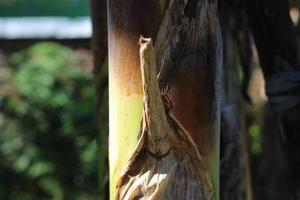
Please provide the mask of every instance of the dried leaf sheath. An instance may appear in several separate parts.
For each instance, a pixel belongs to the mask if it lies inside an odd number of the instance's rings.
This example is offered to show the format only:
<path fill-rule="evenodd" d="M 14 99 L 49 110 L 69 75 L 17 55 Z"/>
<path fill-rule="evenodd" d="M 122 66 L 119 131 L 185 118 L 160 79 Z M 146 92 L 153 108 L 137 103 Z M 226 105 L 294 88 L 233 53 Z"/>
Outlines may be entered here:
<path fill-rule="evenodd" d="M 198 199 L 208 200 L 214 198 L 214 194 L 208 174 L 208 170 L 195 144 L 185 129 L 180 125 L 178 121 L 165 110 L 161 97 L 156 76 L 157 74 L 156 69 L 154 48 L 151 39 L 140 38 L 140 55 L 144 94 L 144 107 L 143 124 L 140 138 L 137 147 L 117 185 L 117 199 L 121 200 L 150 199 L 159 199 L 163 200 L 174 199 L 184 199 L 191 200 Z"/>

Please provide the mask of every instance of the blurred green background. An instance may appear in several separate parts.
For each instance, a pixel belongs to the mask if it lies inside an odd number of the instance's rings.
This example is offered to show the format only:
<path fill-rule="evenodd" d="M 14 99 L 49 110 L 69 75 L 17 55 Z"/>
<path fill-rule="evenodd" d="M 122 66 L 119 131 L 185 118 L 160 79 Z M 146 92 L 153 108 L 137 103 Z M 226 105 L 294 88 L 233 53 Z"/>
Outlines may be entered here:
<path fill-rule="evenodd" d="M 91 70 L 86 69 L 81 65 L 79 57 L 76 52 L 66 47 L 53 42 L 41 42 L 26 49 L 12 54 L 6 60 L 1 66 L 0 105 L 0 131 L 0 199 L 18 199 L 22 200 L 31 199 L 96 199 L 98 190 L 97 165 L 97 148 L 94 106 L 94 90 Z"/>
<path fill-rule="evenodd" d="M 90 40 L 81 38 L 69 40 L 63 38 L 59 39 L 49 38 L 39 39 L 31 38 L 24 40 L 9 40 L 0 37 L 0 200 L 35 200 L 49 199 L 60 200 L 64 199 L 81 200 L 89 200 L 100 199 L 100 185 L 106 177 L 99 176 L 99 159 L 106 158 L 105 152 L 100 152 L 98 142 L 96 126 L 96 111 L 93 75 L 92 51 L 88 48 Z M 55 16 L 74 17 L 89 16 L 89 0 L 0 0 L 0 20 L 9 17 L 40 16 L 50 17 Z M 107 108 L 107 100 L 103 99 L 103 113 Z M 101 117 L 102 122 L 107 124 L 107 117 Z M 107 76 L 107 72 L 103 72 L 103 76 Z M 102 130 L 106 135 L 108 130 Z"/>
<path fill-rule="evenodd" d="M 0 16 L 10 17 L 23 16 L 67 16 L 72 17 L 85 16 L 89 16 L 89 9 L 88 0 L 0 0 Z"/>

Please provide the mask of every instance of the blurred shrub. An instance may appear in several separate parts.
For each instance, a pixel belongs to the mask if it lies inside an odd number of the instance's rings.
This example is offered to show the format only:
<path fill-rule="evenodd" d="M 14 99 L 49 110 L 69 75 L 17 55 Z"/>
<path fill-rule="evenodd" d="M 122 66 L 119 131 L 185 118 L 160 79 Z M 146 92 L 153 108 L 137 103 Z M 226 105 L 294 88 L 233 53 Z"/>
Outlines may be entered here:
<path fill-rule="evenodd" d="M 0 178 L 0 199 L 16 200 L 37 199 L 96 199 L 97 183 L 97 153 L 96 132 L 94 108 L 94 92 L 92 74 L 82 70 L 77 57 L 72 50 L 56 43 L 44 42 L 35 45 L 23 51 L 13 54 L 9 59 L 9 65 L 12 70 L 12 76 L 9 81 L 12 89 L 0 98 Z"/>

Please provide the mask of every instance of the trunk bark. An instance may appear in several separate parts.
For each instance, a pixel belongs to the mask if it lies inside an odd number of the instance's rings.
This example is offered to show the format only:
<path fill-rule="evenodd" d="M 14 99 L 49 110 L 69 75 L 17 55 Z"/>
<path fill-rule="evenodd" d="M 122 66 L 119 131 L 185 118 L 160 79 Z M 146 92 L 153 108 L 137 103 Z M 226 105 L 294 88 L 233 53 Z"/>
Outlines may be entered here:
<path fill-rule="evenodd" d="M 182 199 L 196 200 L 201 199 L 213 199 L 215 195 L 212 186 L 207 167 L 196 145 L 190 135 L 169 111 L 168 104 L 164 105 L 162 100 L 160 91 L 158 86 L 155 55 L 153 45 L 151 39 L 141 39 L 141 47 L 140 51 L 141 61 L 141 66 L 143 81 L 144 103 L 143 125 L 137 148 L 130 160 L 124 173 L 121 177 L 118 183 L 117 198 L 121 200 L 126 199 L 161 199 L 165 200 Z"/>
<path fill-rule="evenodd" d="M 122 170 L 124 170 L 127 163 L 134 152 L 138 139 L 142 114 L 142 102 L 143 98 L 142 81 L 140 66 L 138 42 L 140 34 L 152 38 L 156 35 L 158 25 L 159 13 L 159 9 L 158 1 L 152 0 L 146 0 L 142 1 L 138 0 L 108 0 L 108 27 L 109 61 L 109 150 L 110 189 L 110 198 L 115 200 L 117 183 L 121 175 Z"/>
<path fill-rule="evenodd" d="M 107 66 L 105 62 L 107 55 L 107 4 L 106 0 L 90 0 L 90 4 L 92 21 L 93 33 L 91 45 L 93 53 L 94 65 L 94 76 L 96 99 L 96 108 L 97 130 L 97 138 L 99 150 L 99 163 L 98 167 L 99 183 L 100 200 L 109 199 L 108 190 L 108 164 L 107 145 L 108 129 L 107 118 L 108 114 L 107 95 L 108 78 L 107 73 Z"/>
<path fill-rule="evenodd" d="M 300 64 L 299 60 L 298 43 L 295 28 L 290 18 L 288 1 L 276 0 L 247 0 L 248 15 L 259 55 L 261 64 L 266 81 L 266 90 L 270 104 L 275 114 L 275 117 L 280 128 L 281 141 L 289 169 L 291 173 L 290 178 L 290 185 L 293 192 L 285 199 L 299 199 L 300 197 L 300 145 L 299 146 L 300 137 L 299 133 L 300 127 Z"/>
<path fill-rule="evenodd" d="M 219 144 L 221 81 L 221 71 L 222 55 L 221 36 L 217 12 L 217 3 L 213 0 L 191 0 L 187 1 L 173 0 L 167 9 L 160 28 L 156 44 L 157 61 L 159 70 L 159 82 L 162 93 L 169 99 L 172 105 L 171 112 L 185 128 L 190 133 L 192 138 L 195 142 L 209 169 L 209 174 L 212 182 L 215 195 L 215 199 L 219 199 Z"/>
<path fill-rule="evenodd" d="M 172 127 L 177 127 L 174 131 L 182 134 L 176 134 L 191 150 L 181 150 L 188 153 L 181 157 L 186 163 L 180 163 L 176 157 L 179 147 L 175 145 L 175 151 L 172 147 L 172 156 L 167 158 L 179 163 L 175 171 L 186 172 L 191 171 L 193 175 L 185 173 L 191 179 L 195 178 L 199 187 L 178 181 L 184 176 L 177 176 L 169 183 L 174 186 L 173 190 L 164 190 L 162 194 L 166 194 L 181 186 L 183 193 L 168 193 L 169 198 L 176 199 L 183 197 L 195 199 L 219 199 L 219 139 L 220 117 L 221 75 L 222 52 L 220 30 L 217 14 L 217 3 L 213 0 L 190 0 L 186 1 L 172 0 L 167 9 L 156 40 L 157 66 L 159 70 L 159 84 L 167 110 L 171 117 Z M 117 186 L 117 197 L 121 198 L 128 197 L 148 197 L 150 193 L 144 192 L 151 190 L 150 186 L 137 187 L 131 183 L 137 183 L 139 179 L 147 170 L 151 166 L 157 166 L 156 153 L 161 156 L 166 155 L 155 151 L 149 151 L 146 157 L 148 162 L 141 162 L 139 149 L 152 149 L 152 146 L 165 146 L 153 141 L 152 137 L 146 137 L 148 142 L 144 145 L 144 134 L 140 135 L 137 149 L 133 149 L 137 143 L 137 138 L 140 128 L 140 120 L 142 116 L 142 100 L 143 94 L 139 64 L 137 42 L 139 34 L 152 38 L 155 31 L 153 19 L 157 16 L 154 1 L 144 1 L 132 0 L 124 2 L 120 0 L 110 0 L 108 6 L 109 57 L 110 129 L 110 162 L 111 198 L 115 198 Z M 153 196 L 153 199 L 164 199 L 165 195 Z M 186 169 L 187 164 L 191 165 L 190 170 Z M 162 172 L 163 168 L 153 168 Z M 134 196 L 135 191 L 142 196 Z M 168 171 L 173 171 L 164 165 Z M 197 196 L 187 194 L 195 194 L 195 189 Z M 156 174 L 155 170 L 150 175 Z M 179 185 L 174 184 L 177 180 Z M 124 164 L 128 164 L 126 169 Z M 146 189 L 141 192 L 141 188 Z"/>

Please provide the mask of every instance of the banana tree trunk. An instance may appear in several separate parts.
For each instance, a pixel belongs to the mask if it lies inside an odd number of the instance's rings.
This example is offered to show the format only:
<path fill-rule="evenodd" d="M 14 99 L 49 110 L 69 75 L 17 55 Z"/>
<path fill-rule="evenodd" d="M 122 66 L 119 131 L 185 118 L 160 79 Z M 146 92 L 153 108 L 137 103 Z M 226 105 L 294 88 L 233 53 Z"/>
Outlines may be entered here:
<path fill-rule="evenodd" d="M 156 124 L 152 125 L 157 118 L 150 118 L 152 123 L 145 123 L 146 119 L 144 114 L 144 123 L 141 130 L 141 122 L 143 110 L 142 104 L 144 95 L 142 87 L 142 76 L 140 68 L 138 53 L 138 36 L 142 35 L 153 38 L 156 31 L 157 7 L 153 1 L 126 0 L 109 0 L 108 7 L 109 75 L 110 142 L 109 146 L 110 168 L 110 183 L 111 199 L 126 197 L 149 197 L 145 191 L 151 192 L 151 180 L 147 187 L 137 187 L 139 178 L 152 175 L 146 175 L 147 169 L 156 174 L 149 166 L 158 166 L 159 171 L 161 166 L 156 158 L 164 157 L 161 163 L 165 164 L 168 158 L 178 164 L 180 173 L 186 171 L 186 176 L 172 177 L 167 185 L 161 185 L 163 189 L 161 195 L 182 187 L 182 193 L 169 193 L 169 198 L 178 199 L 182 197 L 191 197 L 188 194 L 194 194 L 191 199 L 219 199 L 219 144 L 221 81 L 221 71 L 222 53 L 220 30 L 217 14 L 217 6 L 215 0 L 171 0 L 164 16 L 155 45 L 155 52 L 157 59 L 157 66 L 159 73 L 158 80 L 168 121 L 163 127 L 177 127 L 175 132 L 179 132 L 178 138 L 168 137 L 166 147 L 153 138 L 146 127 L 161 127 Z M 182 146 L 177 146 L 177 140 L 189 148 L 181 150 L 191 156 L 182 156 L 192 169 L 188 172 L 196 172 L 192 176 L 188 173 L 186 165 L 173 157 Z M 189 184 L 182 185 L 186 181 L 180 182 L 182 177 L 194 179 L 201 187 L 193 187 Z M 174 144 L 176 151 L 172 148 L 171 155 L 165 150 Z M 161 172 L 169 172 L 171 166 L 163 165 L 165 168 Z M 163 199 L 164 196 L 151 196 L 155 199 Z M 174 186 L 173 190 L 167 190 L 165 186 Z M 165 176 L 155 176 L 158 181 Z M 142 196 L 133 196 L 136 191 Z M 144 113 L 147 107 L 144 102 Z M 153 116 L 160 116 L 165 113 L 161 113 Z M 136 188 L 144 188 L 143 192 Z M 145 155 L 140 152 L 147 152 Z M 170 183 L 180 183 L 176 185 Z"/>
<path fill-rule="evenodd" d="M 156 36 L 158 12 L 159 8 L 156 0 L 146 0 L 142 1 L 138 0 L 108 0 L 108 28 L 109 62 L 109 159 L 110 181 L 110 198 L 115 200 L 116 192 L 117 182 L 121 175 L 137 144 L 142 114 L 142 102 L 143 98 L 142 81 L 140 67 L 138 42 L 140 35 L 151 37 Z"/>
<path fill-rule="evenodd" d="M 172 105 L 171 112 L 185 128 L 190 134 L 196 144 L 208 167 L 210 178 L 212 182 L 215 196 L 214 199 L 219 199 L 219 166 L 220 114 L 221 84 L 222 43 L 221 39 L 221 35 L 217 13 L 217 3 L 213 0 L 191 0 L 183 2 L 179 0 L 171 0 L 168 9 L 167 9 L 160 28 L 156 43 L 157 61 L 160 72 L 158 77 L 161 90 L 163 94 L 167 96 Z"/>

